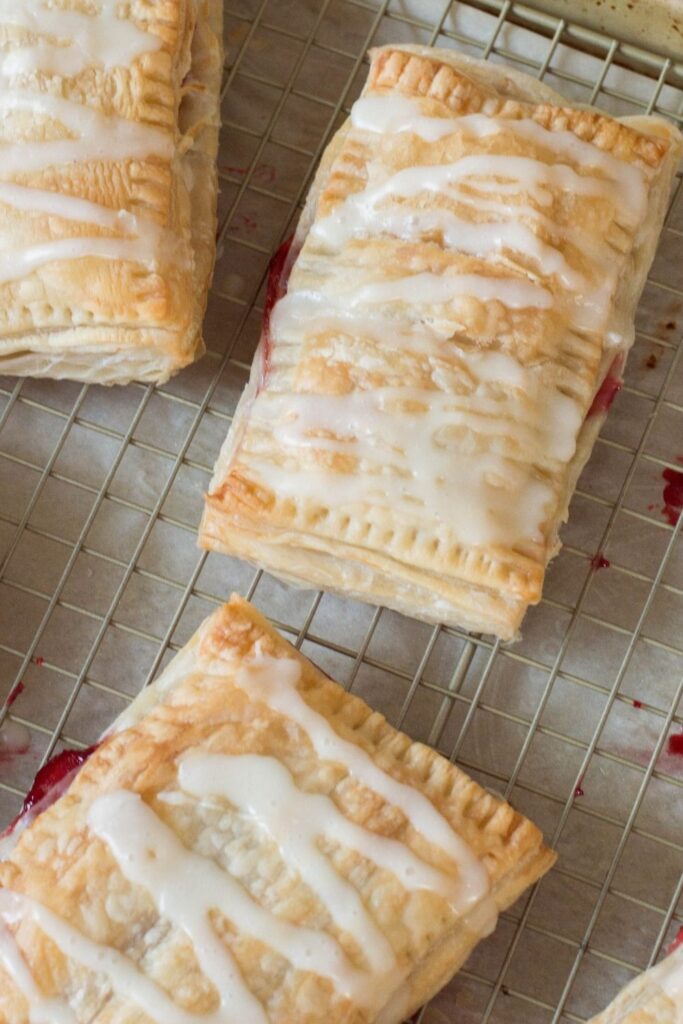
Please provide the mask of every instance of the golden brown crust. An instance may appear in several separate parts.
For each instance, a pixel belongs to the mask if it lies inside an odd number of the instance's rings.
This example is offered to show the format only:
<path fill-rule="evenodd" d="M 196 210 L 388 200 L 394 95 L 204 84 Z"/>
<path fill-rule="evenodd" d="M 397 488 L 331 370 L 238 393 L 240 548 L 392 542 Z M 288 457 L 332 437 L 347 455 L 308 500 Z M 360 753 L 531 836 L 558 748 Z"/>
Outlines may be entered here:
<path fill-rule="evenodd" d="M 494 88 L 486 89 L 458 69 L 441 60 L 389 47 L 373 51 L 368 83 L 370 88 L 394 90 L 405 94 L 428 97 L 444 104 L 453 113 L 460 115 L 479 112 L 513 119 L 529 117 L 550 131 L 571 131 L 580 138 L 625 160 L 637 160 L 653 168 L 659 166 L 671 146 L 669 140 L 639 133 L 616 119 L 595 110 L 547 104 L 531 104 L 499 94 Z"/>
<path fill-rule="evenodd" d="M 178 758 L 192 749 L 222 753 L 259 753 L 278 757 L 306 790 L 330 794 L 347 817 L 373 832 L 400 840 L 437 868 L 453 871 L 446 854 L 413 829 L 402 811 L 352 779 L 342 764 L 319 761 L 305 732 L 233 683 L 238 668 L 257 654 L 297 660 L 303 673 L 297 687 L 307 705 L 322 715 L 340 736 L 365 750 L 382 771 L 425 794 L 485 865 L 498 911 L 507 906 L 555 861 L 537 828 L 502 801 L 488 793 L 433 750 L 398 732 L 361 700 L 345 692 L 284 641 L 251 605 L 236 597 L 207 620 L 163 676 L 124 715 L 118 731 L 108 737 L 81 770 L 66 794 L 23 833 L 10 859 L 0 864 L 0 886 L 36 899 L 92 939 L 115 946 L 174 996 L 177 978 L 183 976 L 182 996 L 184 1008 L 197 1012 L 215 1009 L 215 997 L 186 941 L 160 917 L 142 889 L 128 885 L 103 844 L 94 838 L 85 824 L 92 802 L 104 793 L 123 788 L 137 793 L 190 847 L 217 850 L 216 857 L 231 870 L 229 841 L 222 850 L 216 816 L 199 805 L 196 812 L 163 795 L 176 793 Z M 461 922 L 436 893 L 407 896 L 396 879 L 379 869 L 359 871 L 360 857 L 350 851 L 334 862 L 347 879 L 352 873 L 365 905 L 382 925 L 408 975 L 377 1019 L 393 1024 L 401 1019 L 390 1007 L 413 1010 L 449 977 L 479 939 L 479 927 L 469 917 Z M 293 970 L 265 969 L 264 949 L 253 940 L 224 935 L 250 987 L 259 994 L 273 1024 L 296 1021 L 364 1024 L 374 1019 L 312 978 L 304 986 Z M 44 994 L 89 998 L 93 991 L 87 976 L 28 920 L 14 934 Z M 266 846 L 247 846 L 243 837 L 239 857 L 255 858 L 256 874 L 238 874 L 244 887 L 270 908 L 283 898 L 277 856 Z M 297 924 L 307 924 L 315 910 L 304 882 L 289 879 L 286 890 L 286 916 Z M 0 967 L 0 1019 L 7 1024 L 27 1024 L 24 1002 Z M 89 1021 L 104 1024 L 117 1004 L 116 997 L 99 998 Z M 363 951 L 349 946 L 350 954 L 363 963 Z M 207 835 L 219 842 L 210 847 Z"/>
<path fill-rule="evenodd" d="M 589 1024 L 676 1024 L 680 1020 L 681 1008 L 683 1004 L 683 948 L 679 948 L 654 967 L 635 977 L 603 1012 L 592 1018 Z M 678 995 L 673 989 L 678 988 Z M 677 985 L 673 981 L 678 978 Z"/>
<path fill-rule="evenodd" d="M 214 472 L 200 532 L 202 546 L 247 558 L 292 581 L 335 589 L 423 618 L 514 638 L 527 605 L 540 600 L 547 561 L 558 551 L 558 530 L 604 412 L 587 413 L 612 361 L 630 347 L 634 307 L 651 260 L 680 146 L 676 130 L 651 117 L 625 123 L 591 109 L 568 108 L 550 89 L 515 71 L 424 47 L 387 47 L 374 51 L 365 96 L 415 99 L 422 121 L 474 114 L 497 118 L 491 132 L 480 118 L 453 122 L 453 131 L 365 130 L 347 123 L 326 153 L 297 232 L 298 253 L 286 295 L 321 298 L 317 317 L 280 319 L 269 359 L 270 371 L 264 388 L 258 352 L 252 377 Z M 416 398 L 394 399 L 424 441 L 425 456 L 434 451 L 423 411 L 447 396 L 461 416 L 447 435 L 455 453 L 485 460 L 492 451 L 527 480 L 527 492 L 545 489 L 550 495 L 537 521 L 511 538 L 502 531 L 483 542 L 470 541 L 456 520 L 418 500 L 410 507 L 372 499 L 374 481 L 399 472 L 370 447 L 344 442 L 344 430 L 319 430 L 319 413 L 309 415 L 307 441 L 283 441 L 279 430 L 313 395 L 332 404 L 345 396 L 362 407 L 367 395 L 401 392 Z M 471 294 L 453 306 L 429 300 L 424 282 L 484 278 L 504 289 L 540 284 L 553 299 L 539 305 Z M 512 375 L 493 382 L 478 370 L 481 355 L 522 373 L 518 406 L 504 407 Z M 519 194 L 498 170 L 483 187 L 487 157 L 519 159 Z M 610 174 L 640 195 L 641 222 L 603 186 Z M 404 290 L 383 305 L 374 300 L 345 321 L 341 293 L 355 310 L 369 287 L 377 294 L 399 280 Z M 501 227 L 498 216 L 512 241 L 482 252 L 457 234 L 463 224 L 466 239 Z M 570 446 L 528 443 L 538 429 L 549 439 L 563 421 L 575 422 Z M 531 170 L 550 164 L 564 182 L 539 197 Z M 349 236 L 338 226 L 360 209 L 371 217 Z M 413 337 L 425 324 L 439 327 L 428 353 Z M 435 174 L 474 158 L 474 178 Z M 348 501 L 334 497 L 353 479 L 366 481 L 368 498 L 358 486 Z M 597 321 L 576 313 L 587 295 L 586 306 L 603 307 Z M 332 234 L 310 230 L 332 221 Z M 402 437 L 386 444 L 401 453 Z M 406 227 L 426 216 L 424 229 Z M 516 495 L 510 505 L 522 508 L 524 499 Z M 283 408 L 283 421 L 267 410 Z M 422 167 L 428 179 L 409 175 Z M 273 343 L 267 330 L 261 346 Z"/>
<path fill-rule="evenodd" d="M 153 270 L 137 261 L 84 255 L 47 262 L 14 281 L 0 282 L 0 371 L 5 374 L 66 377 L 103 383 L 124 383 L 132 379 L 161 382 L 202 353 L 201 326 L 215 252 L 215 214 L 218 107 L 222 61 L 222 5 L 216 0 L 170 0 L 156 5 L 131 4 L 129 17 L 135 25 L 161 40 L 161 49 L 135 57 L 130 67 L 103 68 L 92 65 L 61 79 L 62 96 L 74 104 L 164 132 L 172 144 L 172 157 L 90 159 L 12 175 L 13 183 L 90 201 L 112 211 L 125 210 L 156 225 L 162 233 Z M 0 238 L 17 247 L 82 236 L 125 237 L 125 233 L 62 217 L 29 213 L 0 202 Z M 43 73 L 39 80 L 29 82 L 32 91 L 50 91 L 55 81 Z M 5 137 L 22 139 L 22 127 L 8 119 Z"/>

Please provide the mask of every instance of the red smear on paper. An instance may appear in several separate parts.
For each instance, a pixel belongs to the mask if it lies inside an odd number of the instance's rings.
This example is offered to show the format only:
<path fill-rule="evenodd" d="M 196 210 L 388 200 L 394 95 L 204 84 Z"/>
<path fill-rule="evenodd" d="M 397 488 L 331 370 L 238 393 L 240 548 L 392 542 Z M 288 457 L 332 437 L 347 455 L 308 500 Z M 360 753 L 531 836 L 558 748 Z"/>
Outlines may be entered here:
<path fill-rule="evenodd" d="M 23 682 L 19 681 L 14 687 L 7 698 L 6 705 L 8 708 L 11 707 L 23 691 L 24 691 L 25 687 Z"/>
<path fill-rule="evenodd" d="M 609 369 L 607 374 L 595 396 L 587 414 L 589 417 L 596 414 L 605 414 L 611 406 L 616 396 L 623 386 L 623 379 L 621 374 L 623 359 L 620 354 L 615 359 Z"/>
<path fill-rule="evenodd" d="M 231 228 L 238 233 L 253 233 L 257 228 L 257 222 L 254 218 L 247 214 L 240 214 L 231 222 Z"/>
<path fill-rule="evenodd" d="M 261 342 L 262 346 L 262 364 L 259 391 L 264 389 L 269 372 L 272 346 L 272 338 L 270 332 L 270 323 L 273 309 L 277 301 L 285 295 L 292 266 L 296 255 L 293 250 L 293 235 L 283 242 L 271 259 L 267 284 L 264 308 Z"/>
<path fill-rule="evenodd" d="M 272 165 L 268 164 L 259 164 L 254 169 L 251 175 L 251 181 L 263 184 L 273 184 L 277 176 L 276 168 Z M 249 166 L 239 166 L 221 165 L 219 169 L 223 173 L 229 173 L 240 176 L 244 176 L 248 174 L 249 170 Z"/>
<path fill-rule="evenodd" d="M 678 733 L 670 736 L 667 745 L 667 752 L 670 754 L 683 757 L 683 733 Z"/>
<path fill-rule="evenodd" d="M 662 477 L 665 482 L 662 497 L 664 503 L 661 511 L 671 526 L 676 526 L 683 506 L 683 471 L 676 470 L 671 468 L 666 468 L 662 473 Z M 682 460 L 679 455 L 677 461 Z"/>
<path fill-rule="evenodd" d="M 605 568 L 609 568 L 611 564 L 609 560 L 603 556 L 601 552 L 598 552 L 591 560 L 591 568 L 595 571 Z"/>

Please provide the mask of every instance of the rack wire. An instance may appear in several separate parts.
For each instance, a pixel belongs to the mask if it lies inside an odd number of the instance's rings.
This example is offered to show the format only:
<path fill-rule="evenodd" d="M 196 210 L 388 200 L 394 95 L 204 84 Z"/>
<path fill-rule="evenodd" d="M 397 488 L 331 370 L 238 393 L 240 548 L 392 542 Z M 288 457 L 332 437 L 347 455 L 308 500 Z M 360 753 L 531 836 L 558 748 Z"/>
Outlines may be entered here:
<path fill-rule="evenodd" d="M 656 112 L 683 123 L 683 67 L 674 61 L 511 0 L 226 0 L 226 64 L 223 88 L 219 254 L 207 321 L 207 357 L 162 388 L 135 385 L 122 389 L 0 378 L 0 693 L 6 699 L 0 715 L 29 729 L 31 744 L 25 754 L 0 762 L 0 825 L 15 814 L 37 768 L 63 745 L 85 746 L 166 663 L 209 610 L 235 589 L 249 597 L 307 654 L 411 734 L 435 746 L 537 821 L 561 855 L 557 868 L 509 913 L 447 989 L 417 1016 L 420 1022 L 577 1022 L 597 1011 L 633 974 L 657 960 L 683 920 L 683 760 L 671 752 L 671 736 L 680 732 L 683 683 L 683 549 L 675 495 L 661 495 L 683 460 L 683 188 L 678 180 L 658 257 L 644 295 L 625 384 L 575 496 L 561 554 L 549 572 L 544 600 L 528 616 L 522 641 L 511 646 L 443 627 L 431 627 L 326 594 L 292 590 L 234 560 L 199 552 L 194 545 L 203 492 L 249 367 L 258 334 L 268 256 L 294 223 L 321 152 L 362 86 L 366 50 L 373 44 L 401 40 L 443 45 L 522 68 L 579 101 L 595 103 L 618 113 Z"/>

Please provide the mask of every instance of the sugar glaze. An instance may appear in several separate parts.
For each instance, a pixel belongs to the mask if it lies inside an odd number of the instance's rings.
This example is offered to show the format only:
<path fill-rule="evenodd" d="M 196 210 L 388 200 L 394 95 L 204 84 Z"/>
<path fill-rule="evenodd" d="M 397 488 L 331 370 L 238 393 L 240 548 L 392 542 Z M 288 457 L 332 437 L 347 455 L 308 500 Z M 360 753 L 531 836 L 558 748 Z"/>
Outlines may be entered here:
<path fill-rule="evenodd" d="M 0 23 L 22 29 L 39 39 L 34 43 L 17 46 L 0 57 L 0 114 L 6 118 L 25 111 L 44 124 L 45 138 L 0 143 L 0 203 L 24 213 L 34 212 L 95 227 L 111 233 L 76 234 L 24 245 L 17 243 L 0 252 L 0 284 L 17 280 L 52 262 L 87 257 L 138 262 L 152 269 L 159 249 L 160 231 L 152 219 L 67 195 L 29 187 L 6 180 L 9 176 L 39 172 L 54 166 L 92 161 L 143 160 L 153 157 L 169 160 L 175 144 L 171 134 L 157 127 L 128 120 L 64 98 L 55 91 L 39 87 L 43 78 L 74 76 L 92 63 L 107 69 L 131 67 L 134 61 L 161 48 L 159 37 L 118 16 L 116 0 L 101 0 L 99 9 L 91 14 L 48 7 L 40 0 L 0 0 Z"/>
<path fill-rule="evenodd" d="M 107 980 L 112 992 L 131 1001 L 159 1024 L 229 1024 L 237 1018 L 245 1024 L 267 1024 L 267 1012 L 248 987 L 227 944 L 219 936 L 209 915 L 217 910 L 244 935 L 262 942 L 295 968 L 329 978 L 338 992 L 372 1011 L 378 1009 L 404 980 L 406 969 L 399 966 L 394 951 L 353 886 L 335 870 L 316 842 L 321 836 L 361 855 L 379 868 L 392 872 L 407 892 L 431 891 L 447 901 L 458 915 L 473 921 L 484 932 L 492 929 L 496 915 L 485 868 L 427 797 L 383 771 L 360 746 L 344 738 L 300 695 L 301 669 L 298 660 L 269 658 L 258 646 L 254 657 L 237 671 L 235 681 L 254 701 L 263 702 L 301 728 L 320 759 L 342 763 L 355 779 L 402 810 L 410 826 L 441 850 L 458 870 L 449 873 L 422 860 L 405 843 L 379 835 L 347 819 L 329 796 L 302 791 L 282 763 L 269 756 L 216 754 L 192 749 L 179 761 L 179 790 L 200 801 L 226 801 L 240 814 L 248 817 L 276 843 L 283 861 L 310 886 L 339 930 L 352 936 L 368 963 L 367 970 L 356 966 L 330 932 L 291 924 L 257 902 L 241 884 L 214 861 L 186 847 L 168 825 L 137 793 L 119 789 L 96 798 L 86 817 L 91 832 L 106 845 L 127 881 L 148 891 L 160 915 L 189 936 L 200 968 L 218 992 L 219 1006 L 212 1014 L 184 1012 L 124 954 L 95 942 L 39 902 L 8 890 L 0 890 L 0 961 L 28 1002 L 30 1024 L 74 1024 L 76 1018 L 68 1003 L 46 997 L 39 991 L 9 927 L 31 919 L 66 955 Z"/>

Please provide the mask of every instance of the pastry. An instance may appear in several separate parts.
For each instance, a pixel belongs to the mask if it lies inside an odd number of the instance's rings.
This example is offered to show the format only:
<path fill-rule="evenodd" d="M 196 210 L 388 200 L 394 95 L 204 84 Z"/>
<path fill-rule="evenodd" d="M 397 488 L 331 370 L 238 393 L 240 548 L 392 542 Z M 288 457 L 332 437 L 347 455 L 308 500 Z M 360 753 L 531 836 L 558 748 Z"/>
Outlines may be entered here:
<path fill-rule="evenodd" d="M 451 51 L 389 46 L 373 51 L 366 89 L 325 154 L 288 255 L 282 256 L 252 373 L 217 463 L 199 536 L 204 547 L 242 556 L 291 581 L 337 590 L 421 618 L 513 638 L 529 604 L 539 602 L 547 562 L 558 549 L 558 531 L 582 466 L 597 435 L 633 337 L 634 311 L 655 247 L 682 141 L 677 129 L 653 117 L 612 118 L 591 108 L 575 108 L 536 80 L 501 66 L 470 60 Z"/>
<path fill-rule="evenodd" d="M 215 251 L 218 104 L 222 67 L 220 0 L 162 0 L 156 3 L 70 0 L 55 5 L 44 0 L 4 1 L 0 12 L 0 374 L 59 377 L 106 384 L 140 381 L 161 382 L 202 353 L 201 326 Z"/>
<path fill-rule="evenodd" d="M 494 927 L 496 916 L 555 861 L 536 827 L 427 746 L 413 742 L 324 675 L 278 635 L 250 605 L 235 597 L 205 622 L 156 683 L 140 695 L 76 775 L 65 795 L 28 825 L 0 869 L 0 1018 L 6 1024 L 103 1024 L 121 1020 L 171 1024 L 360 1024 L 371 1021 L 398 1024 L 450 978 L 479 939 Z"/>
<path fill-rule="evenodd" d="M 679 947 L 658 964 L 630 982 L 607 1008 L 591 1020 L 590 1024 L 680 1024 L 683 1020 L 683 947 Z"/>

